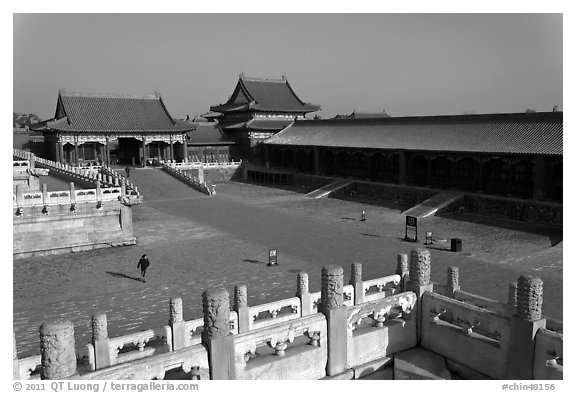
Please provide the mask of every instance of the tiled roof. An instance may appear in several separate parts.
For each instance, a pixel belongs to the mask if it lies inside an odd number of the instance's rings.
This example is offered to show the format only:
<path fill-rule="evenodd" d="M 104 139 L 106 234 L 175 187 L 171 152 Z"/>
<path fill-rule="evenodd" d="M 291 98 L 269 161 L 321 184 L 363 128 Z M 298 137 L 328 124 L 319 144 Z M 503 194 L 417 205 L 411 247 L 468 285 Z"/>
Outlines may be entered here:
<path fill-rule="evenodd" d="M 251 119 L 247 124 L 247 128 L 255 130 L 281 130 L 285 128 L 295 121 L 291 119 Z"/>
<path fill-rule="evenodd" d="M 144 131 L 161 132 L 182 132 L 190 129 L 188 123 L 175 122 L 166 109 L 160 95 L 98 95 L 60 91 L 58 98 L 58 106 L 55 118 L 45 123 L 48 129 L 61 131 L 88 132 L 140 132 Z"/>
<path fill-rule="evenodd" d="M 286 78 L 278 79 L 272 79 L 250 78 L 241 75 L 237 85 L 230 99 L 224 104 L 211 107 L 211 111 L 221 112 L 245 110 L 279 112 L 289 112 L 306 113 L 319 110 L 321 106 L 303 102 L 295 93 L 288 82 Z M 236 100 L 240 93 L 243 99 Z M 244 98 L 249 99 L 248 103 L 244 102 Z"/>
<path fill-rule="evenodd" d="M 306 146 L 342 147 L 425 151 L 532 154 L 563 155 L 563 112 L 548 113 L 441 116 L 372 119 L 349 119 L 307 120 L 297 121 L 292 125 L 264 142 L 268 144 Z"/>
<path fill-rule="evenodd" d="M 187 145 L 228 145 L 236 143 L 223 133 L 215 123 L 210 123 L 204 122 L 202 123 L 192 123 L 195 129 L 187 132 Z"/>
<path fill-rule="evenodd" d="M 283 129 L 292 124 L 294 120 L 290 119 L 251 119 L 251 120 L 244 122 L 237 123 L 224 126 L 223 128 L 227 130 L 231 129 L 238 130 L 262 130 L 279 131 Z"/>

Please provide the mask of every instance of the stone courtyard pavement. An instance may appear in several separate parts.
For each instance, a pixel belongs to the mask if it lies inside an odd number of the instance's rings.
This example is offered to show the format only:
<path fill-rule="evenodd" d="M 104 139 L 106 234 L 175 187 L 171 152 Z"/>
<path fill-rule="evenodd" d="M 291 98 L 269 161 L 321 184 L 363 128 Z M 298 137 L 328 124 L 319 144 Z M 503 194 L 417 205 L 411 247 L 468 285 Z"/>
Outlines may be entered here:
<path fill-rule="evenodd" d="M 309 274 L 311 291 L 320 291 L 320 269 L 326 264 L 338 264 L 344 267 L 347 283 L 351 263 L 362 262 L 365 280 L 395 273 L 397 253 L 410 251 L 415 245 L 400 240 L 404 234 L 404 218 L 399 211 L 354 202 L 331 199 L 312 200 L 291 191 L 232 182 L 217 184 L 217 196 L 207 197 L 157 169 L 137 169 L 130 175 L 144 195 L 144 204 L 134 207 L 134 226 L 138 245 L 14 261 L 13 283 L 14 321 L 19 357 L 39 353 L 38 328 L 43 321 L 58 317 L 68 318 L 75 323 L 76 346 L 90 342 L 90 317 L 96 313 L 107 312 L 110 337 L 167 324 L 169 297 L 183 297 L 185 319 L 201 318 L 201 293 L 210 286 L 224 285 L 232 295 L 234 284 L 248 285 L 249 303 L 253 305 L 294 296 L 297 272 L 304 271 Z M 435 217 L 420 221 L 419 236 L 431 229 L 437 238 L 461 237 L 465 246 L 462 254 L 441 250 L 447 243 L 438 243 L 430 248 L 432 256 L 432 279 L 443 283 L 448 265 L 459 266 L 462 289 L 505 302 L 509 283 L 524 273 L 540 276 L 545 281 L 544 311 L 547 316 L 562 319 L 562 243 L 552 248 L 549 236 Z M 142 253 L 147 253 L 151 261 L 146 283 L 141 282 L 137 262 Z M 278 248 L 279 267 L 266 267 L 269 248 Z M 361 209 L 367 210 L 367 222 L 359 221 Z"/>

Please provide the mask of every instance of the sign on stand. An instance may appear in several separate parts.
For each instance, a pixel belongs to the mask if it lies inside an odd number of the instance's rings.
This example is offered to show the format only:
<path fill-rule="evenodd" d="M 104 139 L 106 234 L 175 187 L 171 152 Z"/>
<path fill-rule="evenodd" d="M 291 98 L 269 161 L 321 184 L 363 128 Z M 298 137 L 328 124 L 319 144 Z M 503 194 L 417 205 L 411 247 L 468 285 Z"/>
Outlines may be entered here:
<path fill-rule="evenodd" d="M 406 216 L 405 241 L 409 241 L 416 242 L 418 241 L 417 218 L 418 217 L 410 216 Z"/>
<path fill-rule="evenodd" d="M 269 250 L 269 261 L 268 266 L 273 266 L 278 264 L 277 259 L 277 249 L 273 249 Z"/>

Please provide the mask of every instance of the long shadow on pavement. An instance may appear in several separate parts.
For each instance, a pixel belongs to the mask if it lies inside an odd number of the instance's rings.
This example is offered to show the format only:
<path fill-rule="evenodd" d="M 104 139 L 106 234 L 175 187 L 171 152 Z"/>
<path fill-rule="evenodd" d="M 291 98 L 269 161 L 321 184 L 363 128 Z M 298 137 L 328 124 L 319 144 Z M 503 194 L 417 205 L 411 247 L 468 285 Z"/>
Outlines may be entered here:
<path fill-rule="evenodd" d="M 141 282 L 143 281 L 142 278 L 138 277 L 133 277 L 122 273 L 107 271 L 105 272 L 116 278 L 123 278 L 130 279 Z"/>

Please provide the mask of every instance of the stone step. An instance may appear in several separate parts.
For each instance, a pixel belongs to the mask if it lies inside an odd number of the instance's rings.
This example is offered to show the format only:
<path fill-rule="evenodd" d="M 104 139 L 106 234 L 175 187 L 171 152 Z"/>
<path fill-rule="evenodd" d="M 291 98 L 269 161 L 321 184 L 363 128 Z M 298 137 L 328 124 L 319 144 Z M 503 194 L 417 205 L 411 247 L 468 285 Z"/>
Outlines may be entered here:
<path fill-rule="evenodd" d="M 420 348 L 415 348 L 398 353 L 394 355 L 394 380 L 450 380 L 451 376 L 446 364 L 445 358 L 433 352 Z"/>
<path fill-rule="evenodd" d="M 353 183 L 355 181 L 347 179 L 342 179 L 344 180 L 339 180 L 324 186 L 311 192 L 305 195 L 308 197 L 316 199 L 319 198 L 324 197 L 335 191 L 336 191 Z"/>

